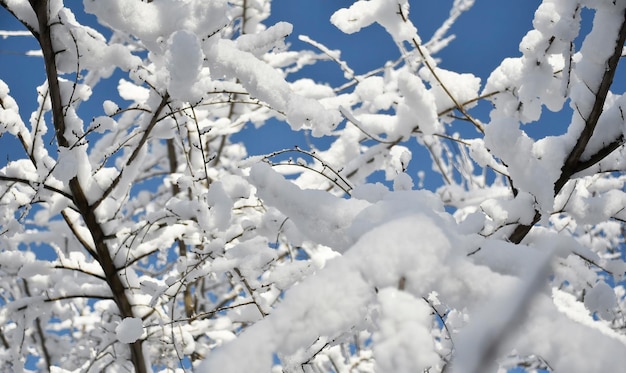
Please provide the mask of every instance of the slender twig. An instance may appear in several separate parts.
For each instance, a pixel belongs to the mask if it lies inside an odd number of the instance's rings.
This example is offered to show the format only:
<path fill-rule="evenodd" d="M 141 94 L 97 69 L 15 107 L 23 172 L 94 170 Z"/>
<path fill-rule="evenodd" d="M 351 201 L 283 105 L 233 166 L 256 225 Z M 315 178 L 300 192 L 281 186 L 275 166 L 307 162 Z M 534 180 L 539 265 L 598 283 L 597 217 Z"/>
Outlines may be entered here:
<path fill-rule="evenodd" d="M 265 156 L 264 159 L 269 162 L 272 166 L 294 166 L 301 167 L 305 169 L 313 171 L 323 176 L 335 184 L 349 196 L 353 186 L 347 181 L 352 176 L 350 175 L 344 178 L 343 176 L 314 152 L 310 152 L 302 149 L 296 146 L 294 149 L 285 149 L 277 151 Z M 314 168 L 303 163 L 299 162 L 294 163 L 290 162 L 284 163 L 286 162 L 274 163 L 269 161 L 269 159 L 290 152 L 295 152 L 307 155 L 320 162 L 323 168 L 321 171 Z M 328 176 L 324 171 L 329 169 L 331 173 L 335 175 L 334 177 Z M 344 185 L 339 184 L 340 180 Z"/>
<path fill-rule="evenodd" d="M 41 324 L 41 320 L 38 316 L 34 321 L 37 334 L 39 338 L 39 342 L 47 371 L 50 372 L 52 363 L 50 354 L 48 348 L 46 344 L 46 337 Z M 23 279 L 24 290 L 27 297 L 31 297 L 30 289 L 29 286 L 29 282 L 25 279 Z"/>
<path fill-rule="evenodd" d="M 169 98 L 169 94 L 162 95 L 162 100 L 154 113 L 148 125 L 134 150 L 126 162 L 126 167 L 130 166 L 142 150 L 149 137 L 152 130 L 158 122 L 158 117 L 161 112 L 167 105 Z M 121 169 L 117 176 L 103 193 L 101 197 L 93 204 L 92 208 L 96 209 L 117 186 L 121 180 L 125 169 Z"/>
<path fill-rule="evenodd" d="M 12 177 L 0 175 L 0 181 L 5 181 L 23 184 L 27 185 L 36 190 L 35 186 L 40 186 L 47 190 L 58 194 L 66 198 L 72 202 L 73 196 L 67 192 L 57 188 L 41 182 L 29 180 L 17 177 Z"/>
<path fill-rule="evenodd" d="M 84 294 L 75 294 L 63 295 L 55 297 L 50 297 L 41 299 L 44 303 L 48 303 L 72 299 L 95 299 L 108 300 L 112 300 L 115 298 L 110 295 L 107 296 L 99 294 L 88 294 L 82 293 Z M 29 307 L 29 305 L 24 305 L 17 308 L 16 311 L 23 311 Z"/>
<path fill-rule="evenodd" d="M 412 42 L 414 46 L 420 55 L 424 64 L 433 76 L 437 82 L 447 95 L 454 104 L 456 109 L 460 111 L 476 128 L 480 133 L 484 134 L 484 126 L 480 123 L 467 112 L 463 105 L 461 105 L 458 101 L 443 82 L 442 82 L 437 73 L 434 66 L 431 63 L 428 57 L 424 51 L 422 47 L 416 38 L 412 38 Z M 401 5 L 398 4 L 399 12 L 397 13 L 401 16 L 403 23 L 408 23 L 408 18 L 404 13 L 402 9 Z"/>
<path fill-rule="evenodd" d="M 239 269 L 239 268 L 236 267 L 232 269 L 238 276 L 241 280 L 253 300 L 253 302 L 260 313 L 262 317 L 267 317 L 268 313 L 264 311 L 259 303 L 258 304 L 256 293 L 252 287 L 250 285 L 248 281 L 243 275 Z"/>

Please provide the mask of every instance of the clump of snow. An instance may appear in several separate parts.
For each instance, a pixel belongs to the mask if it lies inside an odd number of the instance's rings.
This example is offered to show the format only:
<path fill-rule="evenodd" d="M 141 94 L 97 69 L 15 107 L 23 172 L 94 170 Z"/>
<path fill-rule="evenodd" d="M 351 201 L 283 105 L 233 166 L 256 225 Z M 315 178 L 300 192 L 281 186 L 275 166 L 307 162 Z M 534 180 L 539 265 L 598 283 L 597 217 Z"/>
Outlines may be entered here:
<path fill-rule="evenodd" d="M 249 52 L 260 58 L 265 53 L 275 48 L 281 49 L 285 47 L 284 40 L 286 37 L 292 33 L 293 27 L 290 23 L 284 22 L 279 22 L 260 33 L 246 34 L 241 35 L 236 41 L 238 48 L 243 51 Z"/>
<path fill-rule="evenodd" d="M 287 121 L 293 130 L 298 130 L 302 128 L 311 128 L 313 136 L 318 137 L 330 133 L 341 120 L 339 112 L 335 110 L 326 109 L 321 103 L 316 100 L 294 94 L 281 73 L 249 52 L 239 50 L 235 42 L 228 40 L 221 39 L 216 42 L 204 45 L 204 52 L 208 59 L 212 74 L 216 78 L 223 77 L 240 79 L 241 83 L 252 96 L 267 103 L 273 108 L 285 114 Z"/>
<path fill-rule="evenodd" d="M 321 84 L 311 79 L 303 78 L 291 83 L 291 88 L 293 92 L 299 95 L 310 98 L 317 99 L 332 98 L 335 94 L 331 86 L 325 84 Z"/>
<path fill-rule="evenodd" d="M 430 90 L 427 90 L 422 80 L 413 74 L 403 71 L 398 78 L 398 88 L 404 97 L 403 101 L 399 103 L 397 109 L 398 123 L 390 134 L 394 137 L 404 137 L 409 136 L 416 127 L 426 135 L 431 135 L 442 131 L 442 126 L 438 120 L 437 107 L 435 103 L 435 97 Z"/>
<path fill-rule="evenodd" d="M 491 122 L 485 129 L 485 147 L 489 149 L 492 154 L 500 158 L 507 166 L 508 172 L 516 188 L 529 193 L 535 198 L 541 211 L 551 211 L 554 203 L 554 182 L 560 177 L 562 161 L 565 157 L 564 149 L 558 140 L 553 141 L 550 146 L 545 146 L 550 140 L 536 143 L 523 131 L 519 127 L 519 123 L 512 119 L 505 119 L 491 120 Z M 546 181 L 538 184 L 537 180 Z M 545 153 L 540 151 L 545 149 Z"/>
<path fill-rule="evenodd" d="M 522 224 L 531 224 L 535 213 L 534 208 L 534 197 L 528 193 L 521 192 L 512 200 L 494 199 L 488 199 L 480 204 L 480 208 L 484 211 L 486 215 L 490 217 L 495 224 L 499 226 L 518 222 Z"/>
<path fill-rule="evenodd" d="M 2 3 L 20 20 L 26 24 L 35 31 L 39 32 L 39 24 L 35 13 L 32 7 L 29 2 L 25 1 L 17 0 L 9 0 Z"/>
<path fill-rule="evenodd" d="M 560 110 L 568 94 L 570 87 L 570 67 L 571 53 L 570 44 L 578 34 L 580 27 L 580 8 L 576 2 L 544 1 L 537 10 L 533 23 L 535 29 L 528 32 L 518 46 L 523 55 L 519 58 L 506 58 L 501 64 L 489 77 L 483 93 L 501 92 L 490 99 L 497 108 L 491 113 L 492 120 L 502 116 L 518 118 L 523 124 L 540 119 L 543 104 L 552 111 Z"/>
<path fill-rule="evenodd" d="M 16 102 L 9 94 L 9 87 L 4 81 L 0 80 L 0 100 L 2 100 L 2 105 L 0 105 L 0 134 L 6 131 L 16 136 L 20 129 L 20 124 L 24 125 L 19 114 L 19 108 Z"/>
<path fill-rule="evenodd" d="M 78 174 L 79 166 L 78 151 L 78 147 L 73 148 L 59 147 L 59 151 L 56 165 L 52 173 L 53 176 L 58 180 L 66 183 L 73 178 Z"/>
<path fill-rule="evenodd" d="M 470 140 L 463 140 L 470 144 L 470 155 L 473 160 L 479 165 L 484 168 L 488 167 L 493 169 L 502 174 L 507 174 L 506 169 L 503 165 L 496 161 L 493 156 L 485 146 L 483 139 L 472 139 Z"/>
<path fill-rule="evenodd" d="M 160 51 L 160 38 L 168 39 L 170 35 L 176 31 L 185 30 L 192 32 L 199 36 L 211 35 L 229 22 L 227 17 L 229 4 L 226 0 L 200 1 L 162 0 L 148 3 L 144 2 L 130 2 L 123 0 L 113 0 L 104 2 L 88 0 L 84 0 L 85 11 L 97 16 L 99 21 L 113 28 L 137 37 L 149 50 Z"/>
<path fill-rule="evenodd" d="M 121 321 L 115 329 L 118 340 L 123 343 L 133 343 L 137 341 L 142 335 L 144 331 L 141 318 L 131 317 L 127 317 Z"/>
<path fill-rule="evenodd" d="M 368 26 L 376 22 L 383 26 L 386 30 L 393 38 L 395 42 L 399 43 L 413 39 L 419 40 L 417 34 L 417 30 L 413 24 L 408 20 L 409 10 L 409 4 L 408 0 L 391 1 L 383 0 L 375 0 L 365 1 L 361 0 L 354 3 L 348 8 L 344 8 L 337 11 L 331 16 L 331 22 L 344 33 L 351 34 L 359 31 L 363 28 Z M 406 22 L 402 21 L 402 17 L 406 17 Z M 398 14 L 400 9 L 402 15 Z"/>
<path fill-rule="evenodd" d="M 390 149 L 385 169 L 386 180 L 392 180 L 398 175 L 406 171 L 410 161 L 411 161 L 412 155 L 409 149 L 404 146 L 396 145 Z"/>
<path fill-rule="evenodd" d="M 98 133 L 104 133 L 115 129 L 117 125 L 116 121 L 108 116 L 100 116 L 95 118 L 94 119 L 90 127 Z"/>
<path fill-rule="evenodd" d="M 35 261 L 37 260 L 31 262 L 25 263 L 20 269 L 17 275 L 22 278 L 27 279 L 37 276 L 45 276 L 51 274 L 51 269 L 47 262 L 41 261 Z"/>
<path fill-rule="evenodd" d="M 250 181 L 257 189 L 257 194 L 266 203 L 277 208 L 297 224 L 303 235 L 316 242 L 332 247 L 340 252 L 346 249 L 354 242 L 346 232 L 355 216 L 370 204 L 368 202 L 354 199 L 346 200 L 318 190 L 302 190 L 290 181 L 286 180 L 265 163 L 261 163 L 252 167 L 250 174 Z"/>
<path fill-rule="evenodd" d="M 451 95 L 457 103 L 462 104 L 476 98 L 480 89 L 481 82 L 480 78 L 468 73 L 461 74 L 456 72 L 435 67 L 434 70 L 435 75 L 426 67 L 424 67 L 418 72 L 431 86 L 430 92 L 434 99 L 434 105 L 432 105 L 437 113 L 456 107 L 450 96 Z M 468 109 L 476 104 L 467 104 L 463 106 Z"/>
<path fill-rule="evenodd" d="M 194 102 L 198 101 L 202 94 L 200 87 L 194 87 L 203 64 L 203 54 L 200 46 L 200 42 L 195 34 L 187 31 L 177 31 L 172 34 L 167 42 L 168 48 L 166 57 L 169 74 L 169 78 L 168 91 L 172 97 L 185 101 Z"/>
<path fill-rule="evenodd" d="M 406 173 L 402 172 L 397 175 L 393 180 L 393 187 L 394 191 L 408 191 L 413 189 L 414 185 L 412 178 Z"/>
<path fill-rule="evenodd" d="M 117 87 L 120 97 L 131 102 L 144 103 L 149 99 L 150 93 L 149 89 L 137 85 L 124 79 L 120 79 Z"/>
<path fill-rule="evenodd" d="M 611 320 L 615 317 L 614 312 L 618 305 L 615 292 L 605 281 L 600 281 L 585 294 L 584 303 L 588 310 L 592 312 L 592 313 L 597 312 L 602 319 Z"/>
<path fill-rule="evenodd" d="M 112 116 L 116 114 L 119 110 L 119 106 L 117 104 L 110 100 L 106 100 L 104 101 L 103 102 L 103 107 L 104 111 L 107 116 Z"/>
<path fill-rule="evenodd" d="M 381 183 L 367 183 L 355 187 L 352 192 L 352 197 L 358 199 L 364 200 L 373 203 L 375 203 L 381 200 L 389 193 L 389 189 Z"/>
<path fill-rule="evenodd" d="M 301 126 L 305 128 L 311 128 L 313 136 L 318 137 L 329 134 L 341 120 L 339 112 L 335 110 L 328 110 L 321 105 L 318 101 L 297 95 L 292 95 L 288 102 L 286 114 L 288 123 L 294 128 Z"/>
<path fill-rule="evenodd" d="M 224 189 L 222 183 L 218 181 L 211 184 L 206 196 L 207 203 L 211 206 L 210 211 L 209 218 L 211 226 L 216 226 L 218 229 L 223 230 L 227 229 L 231 220 L 231 213 L 233 205 L 233 201 L 229 197 Z"/>
<path fill-rule="evenodd" d="M 339 257 L 329 262 L 326 267 L 288 291 L 283 301 L 273 313 L 246 330 L 238 339 L 211 354 L 201 367 L 207 371 L 217 369 L 224 372 L 256 371 L 269 371 L 272 351 L 288 354 L 310 345 L 321 335 L 329 335 L 355 327 L 355 322 L 362 323 L 368 313 L 368 305 L 375 302 L 375 286 L 386 287 L 396 283 L 401 272 L 408 271 L 420 272 L 415 265 L 416 261 L 425 260 L 424 267 L 436 270 L 438 259 L 445 257 L 448 251 L 447 243 L 438 241 L 440 237 L 436 226 L 432 225 L 427 218 L 412 216 L 382 226 L 364 235 L 346 257 Z M 419 239 L 420 233 L 433 228 L 435 234 L 432 246 L 424 245 L 424 252 L 416 250 L 410 258 L 404 258 L 396 253 Z M 387 233 L 393 240 L 392 253 L 382 249 L 388 244 Z M 245 359 L 234 359 L 242 353 L 251 354 Z M 425 282 L 430 284 L 437 280 L 433 278 Z M 419 229 L 411 231 L 416 223 Z M 384 357 L 391 357 L 386 352 Z M 424 282 L 423 287 L 429 286 Z"/>
<path fill-rule="evenodd" d="M 379 315 L 380 321 L 378 331 L 373 334 L 374 348 L 373 350 L 377 371 L 384 372 L 423 372 L 439 363 L 439 356 L 435 351 L 430 325 L 431 309 L 424 300 L 394 288 L 386 288 L 379 291 L 378 298 L 380 305 Z M 415 346 L 420 346 L 419 350 L 415 350 Z"/>
<path fill-rule="evenodd" d="M 581 224 L 597 224 L 611 218 L 622 209 L 626 202 L 626 193 L 619 190 L 611 190 L 604 193 L 598 193 L 588 189 L 584 183 L 578 183 L 575 188 L 565 208 Z"/>
<path fill-rule="evenodd" d="M 360 98 L 362 102 L 362 108 L 372 115 L 380 115 L 378 111 L 388 110 L 397 102 L 398 98 L 397 86 L 395 81 L 381 76 L 371 76 L 365 78 L 355 87 L 354 94 Z"/>
<path fill-rule="evenodd" d="M 366 78 L 359 82 L 355 88 L 354 93 L 360 97 L 364 101 L 375 101 L 379 96 L 383 94 L 385 85 L 384 78 L 380 76 L 372 76 Z"/>
<path fill-rule="evenodd" d="M 74 72 L 78 64 L 80 68 L 98 72 L 99 76 L 105 78 L 110 76 L 116 67 L 128 71 L 141 65 L 142 61 L 139 57 L 133 56 L 130 50 L 122 45 L 114 43 L 109 44 L 103 35 L 93 28 L 79 24 L 71 10 L 63 7 L 62 2 L 55 2 L 55 7 L 51 6 L 49 12 L 49 18 L 58 20 L 55 26 L 59 28 L 66 28 L 62 31 L 58 30 L 54 34 L 55 48 L 64 52 L 58 53 L 56 59 L 58 70 L 64 72 Z"/>
<path fill-rule="evenodd" d="M 618 4 L 615 8 L 611 7 L 607 9 L 603 8 L 596 11 L 591 32 L 585 37 L 573 72 L 577 78 L 573 85 L 571 95 L 572 101 L 571 105 L 584 119 L 588 116 L 595 101 L 595 94 L 605 73 L 608 58 L 612 55 L 615 49 L 614 42 L 606 42 L 609 41 L 615 41 L 623 20 L 622 16 L 624 4 Z"/>
<path fill-rule="evenodd" d="M 623 109 L 626 105 L 626 95 L 619 96 L 608 92 L 607 97 L 602 114 L 597 124 L 593 134 L 587 145 L 580 159 L 588 159 L 606 146 L 611 143 L 620 141 L 619 137 L 626 134 L 626 125 L 624 125 L 625 120 L 623 114 Z M 622 122 L 621 126 L 614 124 Z"/>
<path fill-rule="evenodd" d="M 552 35 L 561 40 L 568 42 L 574 39 L 578 35 L 580 28 L 580 15 L 577 9 L 580 5 L 576 2 L 560 1 L 545 1 L 536 9 L 533 21 L 533 26 L 539 31 L 544 34 Z M 570 17 L 567 15 L 573 15 Z"/>

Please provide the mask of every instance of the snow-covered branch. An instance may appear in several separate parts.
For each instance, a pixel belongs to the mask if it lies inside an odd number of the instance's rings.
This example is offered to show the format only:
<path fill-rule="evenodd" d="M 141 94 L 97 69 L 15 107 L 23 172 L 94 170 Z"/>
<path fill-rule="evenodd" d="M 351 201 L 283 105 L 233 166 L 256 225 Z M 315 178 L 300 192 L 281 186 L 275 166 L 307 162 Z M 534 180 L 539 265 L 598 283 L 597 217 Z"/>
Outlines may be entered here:
<path fill-rule="evenodd" d="M 0 30 L 0 39 L 32 35 L 41 46 L 42 71 L 0 70 L 0 148 L 10 150 L 0 164 L 0 371 L 263 372 L 478 372 L 515 371 L 616 372 L 626 365 L 625 288 L 626 161 L 623 74 L 619 67 L 626 40 L 626 2 L 622 0 L 542 0 L 523 39 L 501 41 L 519 45 L 519 55 L 484 58 L 485 71 L 461 71 L 465 57 L 451 65 L 443 52 L 456 49 L 460 40 L 474 47 L 484 42 L 464 33 L 462 18 L 483 10 L 472 0 L 455 0 L 448 12 L 427 14 L 440 22 L 425 28 L 417 14 L 440 3 L 413 4 L 407 0 L 358 0 L 324 20 L 307 13 L 307 22 L 328 23 L 330 39 L 314 32 L 304 37 L 301 26 L 270 17 L 280 3 L 267 0 L 113 0 L 72 3 L 61 0 L 0 0 L 2 16 L 16 18 L 23 30 Z M 361 37 L 374 24 L 386 39 Z M 354 35 L 354 46 L 341 45 L 341 32 Z M 372 57 L 377 63 L 366 66 L 359 60 Z M 435 30 L 428 42 L 423 32 Z M 349 52 L 363 50 L 357 59 Z"/>

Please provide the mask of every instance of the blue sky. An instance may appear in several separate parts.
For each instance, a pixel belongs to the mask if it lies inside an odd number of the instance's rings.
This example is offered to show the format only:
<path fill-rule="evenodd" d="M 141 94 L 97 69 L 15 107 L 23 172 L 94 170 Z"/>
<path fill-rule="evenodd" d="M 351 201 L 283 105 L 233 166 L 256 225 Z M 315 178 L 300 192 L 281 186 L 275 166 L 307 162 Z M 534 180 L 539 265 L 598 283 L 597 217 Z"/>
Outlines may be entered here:
<path fill-rule="evenodd" d="M 451 30 L 458 38 L 438 56 L 442 59 L 441 67 L 462 72 L 472 72 L 484 78 L 498 65 L 503 57 L 519 55 L 518 46 L 519 40 L 532 26 L 532 20 L 536 7 L 540 4 L 539 0 L 477 0 L 472 9 L 461 17 Z M 354 2 L 350 0 L 273 0 L 273 6 L 275 10 L 269 22 L 284 20 L 294 24 L 294 34 L 290 39 L 295 47 L 303 45 L 295 39 L 297 34 L 305 34 L 333 49 L 341 49 L 343 57 L 356 72 L 364 72 L 380 66 L 390 58 L 399 56 L 397 50 L 391 39 L 380 26 L 374 25 L 356 34 L 345 35 L 329 23 L 330 16 L 340 7 L 346 7 Z M 446 19 L 453 1 L 448 0 L 436 1 L 411 1 L 411 19 L 418 28 L 422 40 L 428 40 L 441 23 Z M 341 73 L 335 68 L 334 75 L 327 73 L 330 78 L 341 78 Z"/>
<path fill-rule="evenodd" d="M 464 13 L 450 31 L 457 37 L 449 46 L 437 55 L 441 67 L 459 72 L 470 72 L 482 78 L 483 82 L 503 58 L 519 56 L 518 44 L 525 33 L 532 28 L 532 19 L 539 0 L 477 0 L 471 11 Z M 298 40 L 298 35 L 306 35 L 332 49 L 341 49 L 343 58 L 356 73 L 363 73 L 383 65 L 386 61 L 396 59 L 399 53 L 390 36 L 379 25 L 373 25 L 356 34 L 346 35 L 330 24 L 329 17 L 339 8 L 348 6 L 354 1 L 348 0 L 274 0 L 272 4 L 274 11 L 266 25 L 286 20 L 294 25 L 293 34 L 286 39 L 294 49 L 313 48 Z M 27 121 L 36 104 L 35 87 L 43 83 L 44 75 L 41 58 L 24 56 L 23 52 L 37 48 L 37 44 L 32 37 L 14 37 L 5 39 L 0 38 L 0 78 L 8 84 L 12 94 L 20 106 L 23 120 Z M 303 134 L 290 132 L 286 124 L 273 120 L 259 130 L 248 129 L 234 137 L 234 141 L 247 141 L 252 135 L 255 140 L 247 143 L 249 154 L 263 154 L 297 145 L 306 147 L 306 139 Z M 433 33 L 447 17 L 453 0 L 411 1 L 411 18 L 424 41 L 429 40 Z M 114 88 L 123 74 L 119 73 L 106 84 L 100 84 L 90 101 L 81 105 L 81 113 L 87 122 L 93 116 L 102 115 L 101 101 L 115 94 Z M 325 62 L 305 69 L 293 78 L 306 76 L 335 86 L 344 82 L 342 71 L 333 62 Z M 0 138 L 0 165 L 23 156 L 22 148 L 14 138 L 6 135 Z M 413 177 L 418 169 L 430 170 L 429 160 L 423 149 L 416 149 L 410 170 Z M 0 9 L 0 29 L 21 30 L 20 24 L 4 9 Z M 542 126 L 529 126 L 528 130 L 538 137 L 556 132 L 554 128 Z M 78 20 L 97 27 L 94 18 L 75 9 Z M 426 188 L 435 188 L 441 183 L 437 178 L 427 178 Z M 83 3 L 75 0 L 65 2 L 72 7 Z M 561 124 L 557 133 L 564 129 Z"/>

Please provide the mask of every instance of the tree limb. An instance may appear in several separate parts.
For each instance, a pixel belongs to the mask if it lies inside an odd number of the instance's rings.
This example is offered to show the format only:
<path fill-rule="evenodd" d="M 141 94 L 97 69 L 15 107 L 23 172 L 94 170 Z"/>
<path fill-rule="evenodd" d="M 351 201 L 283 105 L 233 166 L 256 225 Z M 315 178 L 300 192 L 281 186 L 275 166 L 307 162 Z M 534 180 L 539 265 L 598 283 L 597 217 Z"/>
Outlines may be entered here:
<path fill-rule="evenodd" d="M 115 302 L 119 309 L 121 318 L 134 317 L 132 304 L 125 292 L 126 288 L 120 278 L 104 238 L 105 234 L 95 214 L 95 208 L 90 204 L 79 180 L 76 176 L 68 181 L 74 202 L 92 236 L 95 247 L 95 258 L 99 263 L 104 271 L 106 280 L 111 290 Z M 31 6 L 35 12 L 39 25 L 39 34 L 36 35 L 42 50 L 52 106 L 52 114 L 58 146 L 70 148 L 70 144 L 65 136 L 66 126 L 56 62 L 56 52 L 53 48 L 51 30 L 48 11 L 49 5 L 48 0 L 29 0 Z M 140 339 L 128 345 L 131 353 L 131 361 L 137 373 L 147 373 L 146 361 L 142 347 L 143 340 Z"/>
<path fill-rule="evenodd" d="M 575 173 L 590 167 L 603 159 L 620 146 L 623 141 L 623 136 L 617 139 L 595 154 L 590 159 L 583 161 L 580 159 L 587 145 L 593 134 L 600 117 L 618 65 L 622 52 L 623 46 L 626 41 L 626 12 L 623 13 L 623 20 L 618 35 L 613 53 L 606 62 L 606 68 L 595 96 L 595 100 L 592 108 L 589 114 L 585 120 L 585 125 L 576 143 L 566 158 L 561 170 L 561 174 L 554 185 L 554 195 L 557 196 L 563 187 Z M 533 225 L 537 223 L 541 218 L 541 214 L 536 210 L 533 222 L 529 225 L 518 225 L 514 231 L 509 237 L 509 241 L 515 243 L 519 243 L 526 237 Z"/>

